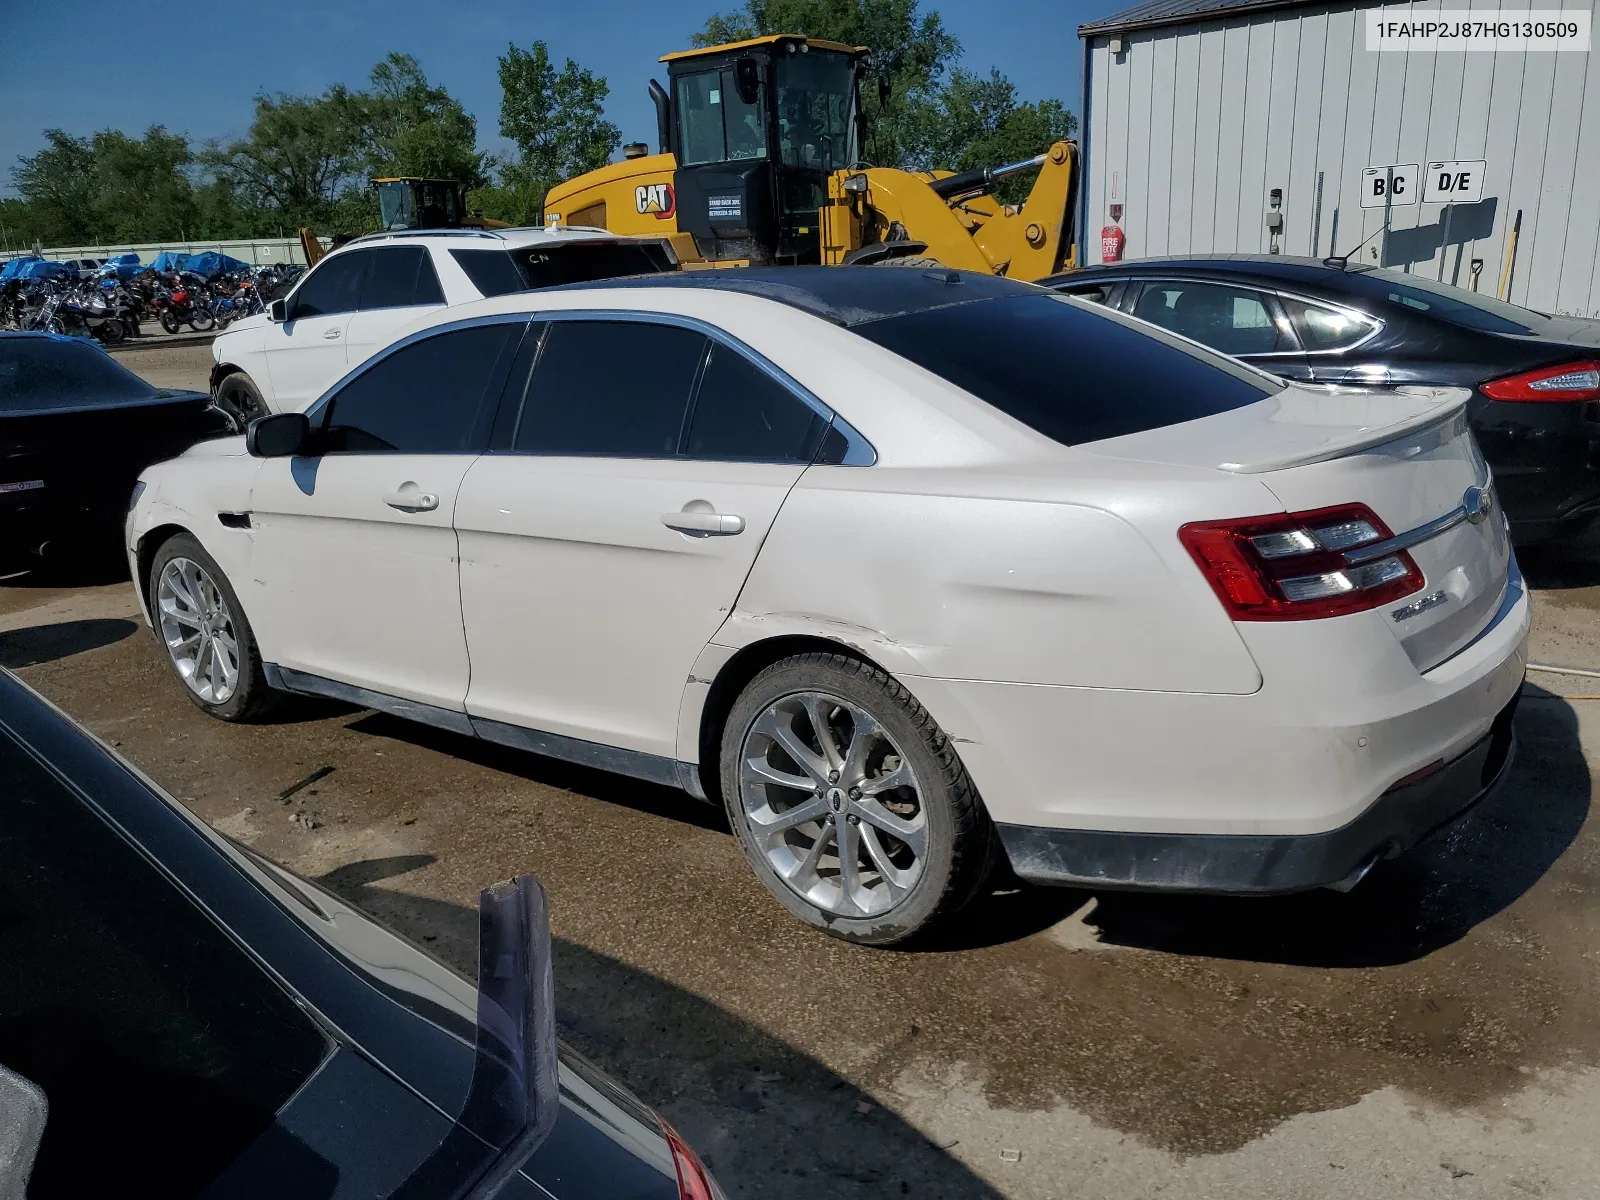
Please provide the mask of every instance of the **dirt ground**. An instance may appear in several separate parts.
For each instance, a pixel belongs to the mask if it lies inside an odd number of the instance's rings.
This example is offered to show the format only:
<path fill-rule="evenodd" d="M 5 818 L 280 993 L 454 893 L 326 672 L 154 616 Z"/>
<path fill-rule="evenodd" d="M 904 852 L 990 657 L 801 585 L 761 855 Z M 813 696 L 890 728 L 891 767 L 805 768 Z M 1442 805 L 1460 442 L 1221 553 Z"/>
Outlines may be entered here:
<path fill-rule="evenodd" d="M 336 704 L 298 703 L 264 726 L 227 726 L 204 717 L 187 699 L 142 623 L 126 580 L 0 580 L 0 659 L 221 829 L 344 894 L 460 968 L 472 969 L 477 889 L 517 872 L 534 872 L 550 890 L 562 1034 L 666 1114 L 702 1152 L 734 1197 L 1229 1197 L 1593 1197 L 1600 1193 L 1600 836 L 1590 812 L 1600 749 L 1600 679 L 1533 673 L 1517 718 L 1520 752 L 1509 784 L 1464 823 L 1402 861 L 1380 866 L 1356 891 L 1244 902 L 1029 890 L 988 896 L 939 947 L 910 954 L 852 947 L 801 928 L 755 881 L 718 813 L 678 792 L 582 770 Z M 1600 554 L 1534 558 L 1535 661 L 1600 669 Z M 143 353 L 178 375 L 190 349 Z M 278 795 L 322 767 L 333 771 L 283 802 Z"/>

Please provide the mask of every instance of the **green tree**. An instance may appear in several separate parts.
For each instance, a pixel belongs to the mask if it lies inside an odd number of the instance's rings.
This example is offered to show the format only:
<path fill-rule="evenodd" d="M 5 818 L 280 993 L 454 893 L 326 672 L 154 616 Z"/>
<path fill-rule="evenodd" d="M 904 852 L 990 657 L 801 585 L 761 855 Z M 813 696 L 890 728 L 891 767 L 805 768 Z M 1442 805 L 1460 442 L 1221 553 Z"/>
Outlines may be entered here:
<path fill-rule="evenodd" d="M 35 155 L 20 157 L 11 172 L 13 184 L 27 207 L 34 237 L 48 246 L 98 238 L 99 232 L 95 213 L 96 171 L 91 139 L 74 137 L 59 129 L 48 129 L 43 132 L 48 146 Z"/>
<path fill-rule="evenodd" d="M 299 97 L 282 94 L 257 96 L 252 126 L 246 137 L 221 148 L 210 149 L 202 158 L 225 188 L 247 208 L 266 211 L 285 225 L 324 224 L 332 220 L 348 193 L 364 186 L 362 171 L 367 155 L 360 102 L 341 85 L 335 85 L 319 97 Z"/>
<path fill-rule="evenodd" d="M 140 140 L 110 129 L 94 135 L 91 145 L 95 166 L 95 210 L 102 240 L 138 242 L 172 239 L 197 233 L 193 181 L 190 173 L 195 157 L 186 136 L 170 133 L 162 126 L 152 126 Z"/>
<path fill-rule="evenodd" d="M 1054 142 L 1070 137 L 1076 129 L 1076 119 L 1058 100 L 1018 103 L 1015 86 L 996 69 L 985 78 L 956 68 L 939 90 L 919 96 L 908 126 L 915 139 L 908 148 L 913 162 L 957 171 L 980 166 L 997 166 L 1033 157 Z M 1032 176 L 1025 174 L 1002 181 L 996 193 L 1004 202 L 1015 203 L 1022 199 L 1032 185 Z"/>
<path fill-rule="evenodd" d="M 352 108 L 357 115 L 366 167 L 372 176 L 414 176 L 460 180 L 471 189 L 487 183 L 485 156 L 476 150 L 476 121 L 446 89 L 430 84 L 417 61 L 409 55 L 390 53 L 370 72 L 371 92 L 354 94 Z"/>
<path fill-rule="evenodd" d="M 620 130 L 604 118 L 603 104 L 610 91 L 607 81 L 567 58 L 557 71 L 544 42 L 535 40 L 526 51 L 512 44 L 497 61 L 502 93 L 499 132 L 516 145 L 516 156 L 500 168 L 501 185 L 494 195 L 474 194 L 473 201 L 482 201 L 484 214 L 520 223 L 539 221 L 545 196 L 553 185 L 606 164 L 620 144 Z"/>

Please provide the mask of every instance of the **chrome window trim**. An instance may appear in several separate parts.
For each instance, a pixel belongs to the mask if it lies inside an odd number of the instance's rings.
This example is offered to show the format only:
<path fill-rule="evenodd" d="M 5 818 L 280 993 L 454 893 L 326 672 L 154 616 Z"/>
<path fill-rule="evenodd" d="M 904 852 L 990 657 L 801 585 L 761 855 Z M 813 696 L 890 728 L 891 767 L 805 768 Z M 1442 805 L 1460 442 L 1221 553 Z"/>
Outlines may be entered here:
<path fill-rule="evenodd" d="M 1274 288 L 1273 294 L 1281 300 L 1291 300 L 1304 305 L 1326 309 L 1348 315 L 1370 326 L 1369 333 L 1343 347 L 1317 350 L 1303 349 L 1302 353 L 1311 356 L 1335 356 L 1344 355 L 1363 346 L 1381 333 L 1385 327 L 1385 321 L 1381 318 L 1348 305 Z"/>
<path fill-rule="evenodd" d="M 870 442 L 828 405 L 776 364 L 724 330 L 701 319 L 684 315 L 646 310 L 595 308 L 529 312 L 529 322 L 594 321 L 618 321 L 626 323 L 668 325 L 696 332 L 740 355 L 803 403 L 846 439 L 846 452 L 840 463 L 828 465 L 870 466 L 876 463 L 877 455 Z M 695 459 L 689 455 L 679 455 L 687 461 L 773 461 L 790 462 L 794 460 L 749 460 Z M 494 451 L 539 456 L 536 451 Z"/>
<path fill-rule="evenodd" d="M 1226 284 L 1276 297 L 1280 301 L 1289 300 L 1306 305 L 1341 312 L 1371 326 L 1370 332 L 1349 345 L 1334 349 L 1313 350 L 1302 347 L 1295 350 L 1252 353 L 1250 359 L 1286 358 L 1303 356 L 1342 356 L 1360 348 L 1384 331 L 1385 319 L 1346 304 L 1307 295 L 1283 288 L 1187 273 L 1169 274 L 1127 275 L 1127 283 L 1158 282 L 1162 280 L 1218 285 Z M 1292 326 L 1292 319 L 1285 313 L 1291 324 L 1291 336 L 1297 343 L 1302 340 Z"/>
<path fill-rule="evenodd" d="M 1185 275 L 1152 275 L 1130 278 L 1131 283 L 1160 283 L 1164 281 L 1179 283 L 1191 283 L 1222 287 L 1230 287 L 1280 299 L 1285 298 L 1284 294 L 1273 288 L 1246 283 Z M 1300 340 L 1290 318 L 1285 313 L 1282 318 L 1289 326 L 1286 331 L 1279 323 L 1277 315 L 1269 310 L 1268 314 L 1273 322 L 1273 328 L 1281 335 L 1286 333 L 1290 340 L 1296 343 L 1298 348 L 1287 350 L 1259 351 L 1237 354 L 1205 343 L 1213 352 L 1249 362 L 1259 359 L 1298 359 L 1306 352 L 1298 346 Z M 1136 315 L 1129 309 L 1129 315 Z"/>
<path fill-rule="evenodd" d="M 320 397 L 304 410 L 311 426 L 315 428 L 327 418 L 327 410 L 339 392 L 392 355 L 409 346 L 431 337 L 468 328 L 501 324 L 527 323 L 529 319 L 526 313 L 507 313 L 460 319 L 431 326 L 418 330 L 391 344 L 350 370 L 322 393 Z"/>

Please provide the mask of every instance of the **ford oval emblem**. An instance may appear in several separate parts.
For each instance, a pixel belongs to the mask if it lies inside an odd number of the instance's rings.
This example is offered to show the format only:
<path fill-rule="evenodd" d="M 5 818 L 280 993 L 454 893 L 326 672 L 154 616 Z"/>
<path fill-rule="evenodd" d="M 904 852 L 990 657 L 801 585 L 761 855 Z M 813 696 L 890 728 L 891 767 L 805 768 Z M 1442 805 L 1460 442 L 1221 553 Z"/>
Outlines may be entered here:
<path fill-rule="evenodd" d="M 1488 518 L 1493 509 L 1493 500 L 1491 492 L 1483 488 L 1474 486 L 1467 488 L 1463 496 L 1462 505 L 1468 522 L 1475 525 L 1480 524 Z"/>

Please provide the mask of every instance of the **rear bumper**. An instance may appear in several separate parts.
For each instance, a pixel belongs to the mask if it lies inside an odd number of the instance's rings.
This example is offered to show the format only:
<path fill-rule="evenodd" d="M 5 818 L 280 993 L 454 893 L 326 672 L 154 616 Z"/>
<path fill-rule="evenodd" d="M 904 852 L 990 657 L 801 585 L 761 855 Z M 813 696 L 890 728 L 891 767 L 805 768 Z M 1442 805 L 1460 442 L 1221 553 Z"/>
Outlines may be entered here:
<path fill-rule="evenodd" d="M 1300 891 L 1345 881 L 1374 862 L 1404 853 L 1475 805 L 1503 780 L 1514 756 L 1515 740 L 1512 724 L 1517 696 L 1496 716 L 1489 733 L 1444 767 L 1416 783 L 1390 788 L 1365 812 L 1342 828 L 1320 833 L 1290 836 L 1139 833 L 1057 829 L 1003 824 L 996 826 L 1016 875 L 1032 883 L 1093 888 L 1237 894 L 1273 894 Z"/>

